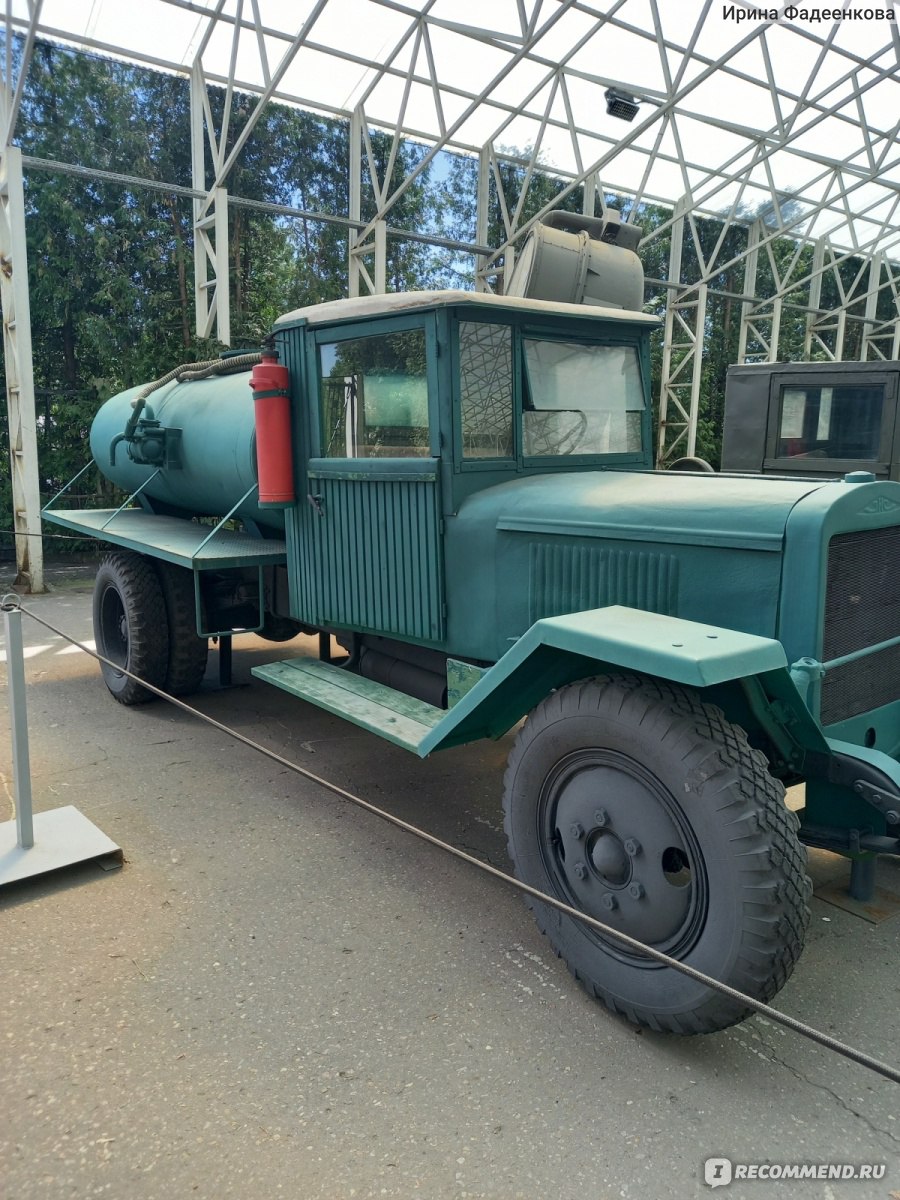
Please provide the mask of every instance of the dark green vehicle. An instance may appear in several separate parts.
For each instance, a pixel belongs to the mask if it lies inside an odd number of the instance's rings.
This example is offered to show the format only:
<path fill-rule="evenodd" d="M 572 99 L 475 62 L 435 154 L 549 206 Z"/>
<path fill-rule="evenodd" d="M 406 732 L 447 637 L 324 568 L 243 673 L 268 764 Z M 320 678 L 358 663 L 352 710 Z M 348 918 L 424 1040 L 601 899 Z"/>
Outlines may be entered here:
<path fill-rule="evenodd" d="M 724 432 L 721 464 L 723 470 L 798 477 L 839 477 L 851 471 L 868 471 L 878 479 L 900 480 L 900 424 L 898 417 L 900 361 L 787 362 L 735 365 L 728 368 L 725 395 Z"/>
<path fill-rule="evenodd" d="M 340 301 L 296 311 L 277 322 L 272 343 L 287 374 L 254 384 L 255 401 L 283 400 L 289 432 L 256 449 L 247 359 L 225 359 L 141 397 L 138 388 L 114 398 L 98 413 L 90 439 L 95 460 L 137 502 L 104 513 L 49 507 L 47 519 L 111 543 L 96 579 L 95 624 L 98 650 L 148 681 L 182 695 L 200 687 L 210 636 L 252 629 L 275 641 L 318 631 L 320 658 L 298 654 L 253 670 L 257 677 L 422 756 L 519 727 L 504 780 L 505 822 L 512 862 L 520 879 L 763 1001 L 782 988 L 800 953 L 809 916 L 805 844 L 850 855 L 858 892 L 871 885 L 875 854 L 900 852 L 900 485 L 857 472 L 838 482 L 656 472 L 652 466 L 648 339 L 655 320 L 629 309 L 456 292 L 435 292 Z M 563 914 L 534 902 L 538 924 L 587 990 L 632 1021 L 681 1034 L 717 1030 L 747 1015 L 740 1005 Z M 151 697 L 121 672 L 104 667 L 107 686 L 126 705 Z M 293 472 L 292 495 L 274 497 L 261 474 Z M 785 806 L 785 785 L 807 783 L 800 819 Z"/>

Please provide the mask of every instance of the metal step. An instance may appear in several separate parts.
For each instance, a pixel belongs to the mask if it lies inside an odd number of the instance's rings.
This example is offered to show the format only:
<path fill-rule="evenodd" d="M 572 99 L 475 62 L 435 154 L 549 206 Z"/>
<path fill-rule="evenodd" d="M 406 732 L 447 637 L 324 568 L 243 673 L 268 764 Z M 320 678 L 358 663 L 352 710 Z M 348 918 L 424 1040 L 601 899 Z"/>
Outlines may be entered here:
<path fill-rule="evenodd" d="M 253 675 L 415 753 L 423 740 L 446 715 L 445 711 L 384 685 L 312 658 L 300 657 L 251 668 Z"/>

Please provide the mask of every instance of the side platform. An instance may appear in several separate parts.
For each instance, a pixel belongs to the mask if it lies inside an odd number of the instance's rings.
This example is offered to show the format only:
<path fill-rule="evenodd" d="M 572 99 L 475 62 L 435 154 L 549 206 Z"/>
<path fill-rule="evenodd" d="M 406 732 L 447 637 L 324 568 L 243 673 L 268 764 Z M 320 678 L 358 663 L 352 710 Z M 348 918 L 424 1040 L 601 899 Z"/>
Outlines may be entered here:
<path fill-rule="evenodd" d="M 116 509 L 48 509 L 42 514 L 47 520 L 84 536 L 104 541 L 196 571 L 242 567 L 260 567 L 286 563 L 286 546 L 284 540 L 263 540 L 242 532 L 213 527 L 182 518 L 152 514 L 136 508 Z"/>

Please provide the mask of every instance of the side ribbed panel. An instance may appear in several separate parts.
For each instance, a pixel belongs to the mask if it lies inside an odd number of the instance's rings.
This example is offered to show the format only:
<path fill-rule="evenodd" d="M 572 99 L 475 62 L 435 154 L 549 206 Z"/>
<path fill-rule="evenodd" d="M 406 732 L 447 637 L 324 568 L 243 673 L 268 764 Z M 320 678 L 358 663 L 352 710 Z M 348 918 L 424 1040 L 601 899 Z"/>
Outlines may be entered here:
<path fill-rule="evenodd" d="M 302 517 L 312 553 L 300 559 L 300 582 L 306 619 L 315 624 L 336 624 L 356 629 L 427 640 L 440 640 L 444 634 L 442 561 L 438 528 L 437 482 L 431 481 L 383 481 L 371 476 L 365 479 L 317 479 L 309 481 L 319 499 L 321 515 L 312 508 Z"/>
<path fill-rule="evenodd" d="M 531 620 L 617 604 L 667 615 L 677 615 L 678 581 L 678 561 L 676 556 L 641 550 L 617 549 L 559 543 L 533 543 L 530 547 L 530 575 L 529 611 Z"/>

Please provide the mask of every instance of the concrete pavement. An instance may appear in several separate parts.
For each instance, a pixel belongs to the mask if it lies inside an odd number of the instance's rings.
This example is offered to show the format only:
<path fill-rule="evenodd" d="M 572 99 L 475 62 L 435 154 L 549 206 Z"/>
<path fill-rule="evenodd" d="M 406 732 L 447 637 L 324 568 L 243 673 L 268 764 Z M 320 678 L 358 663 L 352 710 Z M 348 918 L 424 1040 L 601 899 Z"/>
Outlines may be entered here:
<path fill-rule="evenodd" d="M 896 1086 L 758 1017 L 720 1035 L 688 1040 L 637 1032 L 586 998 L 541 937 L 517 894 L 163 703 L 125 710 L 108 696 L 96 663 L 25 619 L 32 762 L 36 808 L 75 804 L 126 850 L 125 869 L 108 874 L 89 864 L 0 893 L 0 1195 L 5 1200 L 106 1196 L 130 1200 L 387 1197 L 597 1200 L 700 1195 L 705 1158 L 890 1164 L 879 1183 L 734 1183 L 722 1196 L 887 1197 L 900 1186 L 900 1108 Z M 196 697 L 201 709 L 352 791 L 507 870 L 499 804 L 507 741 L 465 747 L 424 762 L 249 677 L 250 665 L 304 650 L 303 640 L 279 647 L 249 636 L 235 640 L 235 688 Z M 900 917 L 874 926 L 815 898 L 808 948 L 777 1006 L 896 1064 Z M 57 591 L 25 602 L 78 639 L 90 639 L 90 584 L 77 574 L 57 579 Z M 0 820 L 10 819 L 8 736 L 0 739 Z M 816 855 L 817 878 L 848 872 L 841 860 Z M 882 879 L 900 890 L 898 865 L 882 861 Z"/>

